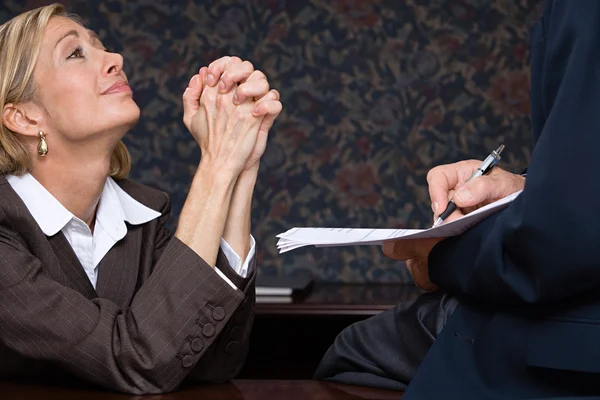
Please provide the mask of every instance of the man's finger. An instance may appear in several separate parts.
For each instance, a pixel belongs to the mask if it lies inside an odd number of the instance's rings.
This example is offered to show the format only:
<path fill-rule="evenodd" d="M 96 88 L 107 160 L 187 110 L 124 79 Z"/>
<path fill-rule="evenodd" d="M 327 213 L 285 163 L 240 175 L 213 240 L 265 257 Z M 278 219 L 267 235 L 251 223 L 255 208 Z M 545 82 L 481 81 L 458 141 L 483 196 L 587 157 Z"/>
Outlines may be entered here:
<path fill-rule="evenodd" d="M 447 223 L 462 217 L 468 213 L 468 208 L 463 208 L 457 207 L 454 212 L 451 213 L 444 221 L 444 223 Z M 438 220 L 437 219 L 445 210 L 446 206 L 445 206 L 439 211 L 439 215 L 434 215 L 434 222 Z M 450 199 L 455 199 L 455 194 L 454 196 L 455 191 L 450 189 L 449 196 Z"/>
<path fill-rule="evenodd" d="M 382 250 L 385 255 L 390 258 L 394 259 L 394 242 L 392 241 L 384 241 L 382 246 Z"/>
<path fill-rule="evenodd" d="M 469 207 L 473 207 L 479 205 L 484 205 L 500 199 L 515 192 L 515 183 L 510 174 L 496 174 L 498 175 L 481 176 L 474 179 L 457 189 L 454 195 L 454 201 L 456 205 L 462 208 Z"/>
<path fill-rule="evenodd" d="M 405 261 L 415 256 L 414 248 L 414 244 L 412 240 L 398 240 L 396 241 L 384 241 L 382 247 L 384 254 L 388 257 L 396 260 Z"/>
<path fill-rule="evenodd" d="M 443 222 L 446 223 L 453 221 L 465 215 L 462 209 L 458 208 L 450 214 L 447 218 L 445 218 Z M 439 215 L 441 215 L 445 210 L 445 205 L 438 214 L 434 214 L 433 219 L 433 223 L 437 222 Z"/>
<path fill-rule="evenodd" d="M 475 160 L 468 160 L 450 164 L 436 167 L 430 170 L 427 175 L 428 186 L 432 209 L 436 217 L 444 211 L 450 198 L 449 193 L 467 180 L 480 163 Z"/>
<path fill-rule="evenodd" d="M 428 271 L 427 260 L 422 258 L 416 258 L 414 259 L 406 260 L 406 265 L 416 286 L 424 290 L 430 291 L 434 291 L 438 289 L 436 285 L 431 282 Z"/>
<path fill-rule="evenodd" d="M 450 165 L 444 165 L 431 169 L 427 175 L 428 188 L 430 197 L 432 210 L 436 216 L 443 212 L 449 200 L 449 191 L 455 187 L 458 181 L 454 168 Z"/>
<path fill-rule="evenodd" d="M 466 183 L 455 191 L 453 200 L 458 207 L 470 207 L 482 203 L 489 198 L 490 194 L 489 191 L 494 189 L 489 176 L 481 176 L 470 181 Z"/>

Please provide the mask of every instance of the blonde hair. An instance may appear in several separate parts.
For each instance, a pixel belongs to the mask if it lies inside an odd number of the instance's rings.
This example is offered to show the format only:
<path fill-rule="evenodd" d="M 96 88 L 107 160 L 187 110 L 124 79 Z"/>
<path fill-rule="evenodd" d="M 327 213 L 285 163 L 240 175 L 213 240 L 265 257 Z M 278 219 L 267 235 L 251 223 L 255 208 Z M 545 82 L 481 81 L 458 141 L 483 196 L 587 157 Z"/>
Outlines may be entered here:
<path fill-rule="evenodd" d="M 55 16 L 60 16 L 72 19 L 76 22 L 82 23 L 77 16 L 67 13 L 63 5 L 59 4 L 52 4 L 23 13 L 19 15 L 0 26 L 0 110 L 4 109 L 5 105 L 11 103 L 16 104 L 30 101 L 35 98 L 36 90 L 34 78 L 34 71 L 41 45 L 44 31 L 50 19 Z M 6 127 L 0 117 L 0 175 L 7 174 L 21 175 L 29 171 L 31 167 L 31 160 L 26 148 L 17 134 Z M 127 176 L 131 168 L 131 160 L 128 150 L 121 140 L 113 151 L 110 164 L 109 175 L 115 179 L 122 179 Z"/>

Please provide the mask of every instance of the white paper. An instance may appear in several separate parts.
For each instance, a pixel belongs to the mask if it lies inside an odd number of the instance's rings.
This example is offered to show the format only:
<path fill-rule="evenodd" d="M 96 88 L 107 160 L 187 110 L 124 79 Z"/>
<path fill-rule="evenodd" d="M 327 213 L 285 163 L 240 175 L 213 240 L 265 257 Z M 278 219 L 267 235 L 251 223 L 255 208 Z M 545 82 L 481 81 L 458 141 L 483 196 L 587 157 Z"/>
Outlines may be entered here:
<path fill-rule="evenodd" d="M 256 296 L 291 296 L 293 291 L 292 288 L 286 287 L 265 287 L 255 286 L 255 292 Z"/>
<path fill-rule="evenodd" d="M 456 236 L 462 233 L 486 217 L 508 206 L 521 192 L 519 191 L 502 199 L 478 209 L 465 216 L 450 222 L 442 224 L 434 228 L 424 229 L 376 229 L 354 228 L 302 228 L 296 227 L 278 235 L 279 240 L 276 246 L 281 254 L 305 246 L 327 247 L 361 245 L 381 245 L 385 240 L 399 239 L 438 238 Z"/>
<path fill-rule="evenodd" d="M 291 296 L 256 296 L 255 301 L 258 304 L 287 304 L 292 303 L 293 300 Z"/>

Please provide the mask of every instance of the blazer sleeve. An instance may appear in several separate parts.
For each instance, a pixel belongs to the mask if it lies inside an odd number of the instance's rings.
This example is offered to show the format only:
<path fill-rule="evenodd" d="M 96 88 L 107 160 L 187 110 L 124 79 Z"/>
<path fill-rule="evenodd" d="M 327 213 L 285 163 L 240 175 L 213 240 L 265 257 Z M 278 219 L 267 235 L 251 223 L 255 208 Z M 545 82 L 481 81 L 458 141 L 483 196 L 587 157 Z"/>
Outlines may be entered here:
<path fill-rule="evenodd" d="M 247 293 L 246 286 L 255 279 L 255 274 L 244 278 L 239 275 L 231 266 L 226 256 L 221 247 L 219 247 L 215 264 L 215 268 L 217 268 L 242 292 Z M 171 232 L 164 227 L 165 220 L 163 221 L 157 235 L 155 247 L 155 259 L 158 259 L 166 246 L 173 237 Z M 256 268 L 256 256 L 250 261 L 249 272 L 252 268 Z M 170 209 L 168 195 L 164 193 L 167 202 L 166 209 Z M 169 212 L 162 215 L 167 219 Z"/>
<path fill-rule="evenodd" d="M 236 310 L 219 337 L 188 376 L 190 381 L 203 382 L 223 382 L 233 379 L 240 371 L 248 354 L 250 337 L 255 315 L 255 300 L 256 254 L 250 262 L 251 274 L 246 278 L 242 278 L 232 269 L 223 272 L 227 274 L 231 272 L 231 276 L 227 275 L 237 287 L 244 290 L 245 299 Z M 223 253 L 222 257 L 227 260 Z"/>
<path fill-rule="evenodd" d="M 598 251 L 600 240 L 600 208 L 597 204 L 600 194 L 600 184 L 596 162 L 600 148 L 600 26 L 600 2 L 596 0 L 555 0 L 549 17 L 544 22 L 548 29 L 542 73 L 543 108 L 547 118 L 533 152 L 527 171 L 527 181 L 523 192 L 507 209 L 486 219 L 462 235 L 442 241 L 434 247 L 429 257 L 429 271 L 432 282 L 455 295 L 507 305 L 561 302 L 568 298 L 599 290 L 600 284 L 600 259 Z"/>
<path fill-rule="evenodd" d="M 219 248 L 216 261 L 216 266 L 227 278 L 231 280 L 234 285 L 241 291 L 246 293 L 248 284 L 252 281 L 251 277 L 255 277 L 255 274 L 251 274 L 245 278 L 239 275 L 231 266 L 225 254 L 221 248 Z M 256 253 L 253 258 L 250 262 L 248 267 L 248 271 L 252 272 L 256 267 Z"/>
<path fill-rule="evenodd" d="M 136 394 L 160 393 L 174 390 L 200 360 L 220 371 L 221 375 L 211 376 L 218 380 L 231 376 L 231 361 L 223 361 L 209 350 L 218 339 L 238 307 L 245 299 L 244 293 L 231 287 L 192 250 L 175 237 L 171 237 L 163 226 L 168 216 L 168 202 L 164 203 L 155 240 L 156 260 L 152 273 L 136 293 L 129 307 L 124 310 L 106 299 L 98 298 L 90 300 L 77 291 L 62 285 L 46 276 L 43 270 L 43 261 L 32 255 L 4 212 L 0 208 L 0 341 L 11 350 L 27 358 L 50 362 L 86 380 L 117 391 Z"/>

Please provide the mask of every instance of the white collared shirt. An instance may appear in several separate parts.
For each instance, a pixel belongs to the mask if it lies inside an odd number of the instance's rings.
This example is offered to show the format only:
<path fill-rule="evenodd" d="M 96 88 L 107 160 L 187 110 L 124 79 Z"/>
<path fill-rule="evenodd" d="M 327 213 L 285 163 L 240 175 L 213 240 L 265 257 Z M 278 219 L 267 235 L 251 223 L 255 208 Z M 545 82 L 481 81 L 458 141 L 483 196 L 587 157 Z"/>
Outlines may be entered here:
<path fill-rule="evenodd" d="M 72 214 L 30 174 L 26 173 L 22 176 L 7 175 L 6 179 L 22 200 L 46 236 L 52 236 L 62 231 L 82 265 L 93 287 L 96 287 L 99 263 L 112 247 L 119 241 L 125 237 L 127 230 L 126 222 L 132 225 L 139 225 L 160 217 L 160 213 L 147 207 L 134 199 L 120 187 L 116 183 L 112 178 L 108 177 L 101 195 L 96 213 L 96 218 L 93 234 L 87 224 Z M 249 263 L 255 253 L 255 240 L 251 235 L 250 240 L 251 248 L 244 262 L 225 240 L 221 237 L 221 247 L 231 266 L 240 276 L 246 277 L 248 273 Z M 236 290 L 236 286 L 216 267 L 216 272 Z"/>

